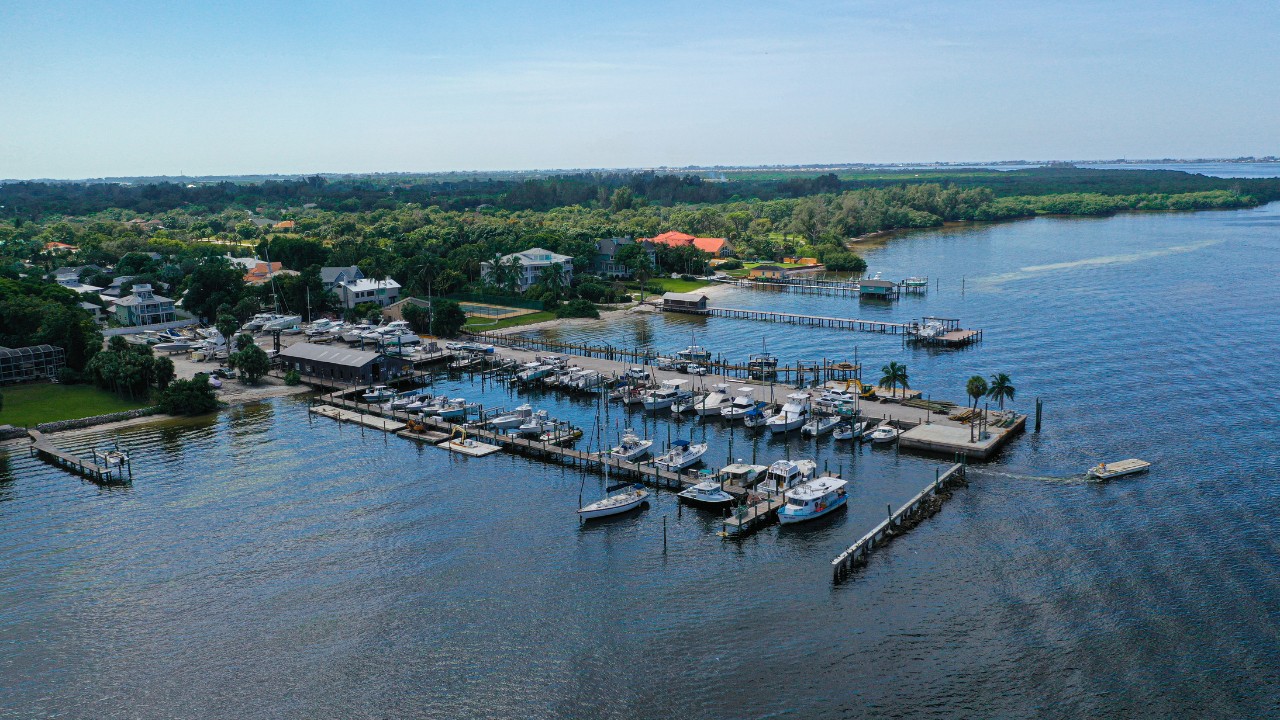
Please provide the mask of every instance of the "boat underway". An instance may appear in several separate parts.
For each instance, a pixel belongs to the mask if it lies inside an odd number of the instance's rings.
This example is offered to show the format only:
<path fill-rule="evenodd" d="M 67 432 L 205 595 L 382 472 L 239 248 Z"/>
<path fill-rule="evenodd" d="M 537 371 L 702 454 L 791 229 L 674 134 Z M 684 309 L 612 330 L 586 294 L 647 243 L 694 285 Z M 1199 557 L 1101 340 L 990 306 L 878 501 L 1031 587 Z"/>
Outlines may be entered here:
<path fill-rule="evenodd" d="M 577 512 L 582 519 L 592 519 L 621 514 L 633 510 L 642 506 L 650 494 L 638 485 L 626 491 L 614 494 L 580 508 Z"/>
<path fill-rule="evenodd" d="M 781 524 L 796 523 L 815 519 L 829 513 L 847 503 L 846 481 L 831 476 L 824 476 L 798 485 L 784 492 L 785 504 L 778 512 L 778 518 Z"/>
<path fill-rule="evenodd" d="M 655 459 L 654 464 L 660 469 L 672 471 L 680 471 L 698 462 L 708 449 L 707 443 L 692 444 L 686 440 L 681 439 L 672 441 L 671 448 L 665 453 Z"/>
<path fill-rule="evenodd" d="M 653 441 L 640 438 L 633 430 L 628 429 L 621 439 L 619 445 L 612 448 L 608 453 L 611 458 L 627 461 L 633 461 L 648 454 L 653 444 Z"/>
<path fill-rule="evenodd" d="M 776 415 L 769 418 L 767 422 L 770 431 L 774 433 L 787 432 L 801 427 L 807 422 L 811 399 L 808 393 L 798 392 L 787 395 L 788 400 Z"/>
<path fill-rule="evenodd" d="M 1089 477 L 1100 480 L 1105 480 L 1126 475 L 1138 473 L 1148 470 L 1150 466 L 1149 462 L 1138 459 L 1127 459 L 1110 463 L 1101 463 L 1089 469 L 1086 474 Z"/>

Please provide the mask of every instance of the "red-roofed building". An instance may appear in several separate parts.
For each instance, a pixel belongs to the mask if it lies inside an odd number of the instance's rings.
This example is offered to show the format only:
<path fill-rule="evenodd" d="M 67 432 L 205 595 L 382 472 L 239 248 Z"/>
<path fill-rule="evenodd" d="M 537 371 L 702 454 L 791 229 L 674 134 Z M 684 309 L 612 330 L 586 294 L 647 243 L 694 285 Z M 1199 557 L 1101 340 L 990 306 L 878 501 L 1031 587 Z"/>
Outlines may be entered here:
<path fill-rule="evenodd" d="M 273 230 L 293 232 L 296 228 L 296 222 L 292 220 L 286 220 L 277 223 L 273 226 Z"/>
<path fill-rule="evenodd" d="M 268 263 L 259 261 L 251 268 L 248 271 L 244 277 L 244 282 L 248 284 L 257 285 L 262 284 L 270 280 L 271 276 L 286 275 L 294 275 L 298 274 L 296 271 L 284 270 L 281 262 L 274 262 Z"/>
<path fill-rule="evenodd" d="M 73 252 L 78 250 L 77 246 L 56 241 L 46 242 L 45 250 L 51 252 Z"/>
<path fill-rule="evenodd" d="M 726 257 L 733 254 L 733 248 L 726 238 L 698 237 L 676 231 L 669 231 L 648 239 L 648 242 L 658 245 L 663 245 L 671 247 L 693 246 L 716 257 Z"/>

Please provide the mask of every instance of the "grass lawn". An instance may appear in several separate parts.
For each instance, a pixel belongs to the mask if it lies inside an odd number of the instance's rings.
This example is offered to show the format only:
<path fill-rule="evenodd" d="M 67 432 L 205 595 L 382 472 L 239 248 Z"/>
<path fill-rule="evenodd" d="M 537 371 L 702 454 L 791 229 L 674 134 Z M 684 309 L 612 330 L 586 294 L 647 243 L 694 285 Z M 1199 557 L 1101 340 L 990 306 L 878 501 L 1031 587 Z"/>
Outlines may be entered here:
<path fill-rule="evenodd" d="M 691 292 L 700 288 L 710 285 L 711 281 L 695 280 L 685 280 L 667 277 L 663 278 L 655 278 L 650 280 L 648 284 L 661 286 L 663 292 Z M 628 288 L 637 292 L 640 289 L 638 284 L 633 284 L 628 286 Z"/>
<path fill-rule="evenodd" d="M 502 329 L 510 327 L 530 324 L 555 319 L 555 313 L 546 311 L 541 311 L 516 317 L 500 320 L 495 322 L 489 319 L 481 317 L 469 317 L 464 327 L 465 330 L 474 331 L 486 331 Z"/>
<path fill-rule="evenodd" d="M 36 384 L 11 386 L 0 388 L 0 392 L 3 396 L 3 407 L 0 411 L 0 424 L 31 427 L 40 423 L 93 416 L 142 408 L 151 404 L 148 400 L 128 401 L 89 385 L 69 385 Z"/>

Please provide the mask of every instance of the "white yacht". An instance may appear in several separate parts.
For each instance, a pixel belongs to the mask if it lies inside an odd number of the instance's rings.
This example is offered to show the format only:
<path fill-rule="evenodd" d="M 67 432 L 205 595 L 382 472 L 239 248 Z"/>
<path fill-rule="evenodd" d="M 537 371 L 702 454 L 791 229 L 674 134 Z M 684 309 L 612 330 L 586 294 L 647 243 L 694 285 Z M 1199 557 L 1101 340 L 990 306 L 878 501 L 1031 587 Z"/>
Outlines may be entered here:
<path fill-rule="evenodd" d="M 577 511 L 580 517 L 585 520 L 610 516 L 627 512 L 642 506 L 650 494 L 638 485 L 621 492 L 607 496 L 600 500 L 582 507 Z"/>
<path fill-rule="evenodd" d="M 660 469 L 671 471 L 680 471 L 700 461 L 708 448 L 707 443 L 692 444 L 686 440 L 680 439 L 672 441 L 670 449 L 665 453 L 654 460 L 654 464 Z"/>
<path fill-rule="evenodd" d="M 273 322 L 284 316 L 277 315 L 273 313 L 261 313 L 254 316 L 248 321 L 242 325 L 241 330 L 251 332 L 261 330 L 268 323 Z"/>
<path fill-rule="evenodd" d="M 740 386 L 737 390 L 731 402 L 722 408 L 721 414 L 725 419 L 730 420 L 739 419 L 757 407 L 757 402 L 754 398 L 754 389 L 747 386 Z"/>
<path fill-rule="evenodd" d="M 525 404 L 516 408 L 511 412 L 494 418 L 488 421 L 488 426 L 494 429 L 500 430 L 513 429 L 518 428 L 532 416 L 533 412 L 531 405 Z"/>
<path fill-rule="evenodd" d="M 343 341 L 351 343 L 357 343 L 362 341 L 365 335 L 373 330 L 374 326 L 366 323 L 362 323 L 347 327 L 340 336 Z"/>
<path fill-rule="evenodd" d="M 785 504 L 778 512 L 778 518 L 781 524 L 797 523 L 822 517 L 847 503 L 846 481 L 831 476 L 824 476 L 795 486 L 784 493 Z"/>
<path fill-rule="evenodd" d="M 901 431 L 895 427 L 886 424 L 876 428 L 867 436 L 873 444 L 881 444 L 890 443 L 896 441 L 901 433 Z"/>
<path fill-rule="evenodd" d="M 464 398 L 455 398 L 442 405 L 436 415 L 443 419 L 465 419 L 468 412 L 471 407 Z"/>
<path fill-rule="evenodd" d="M 263 324 L 261 329 L 264 331 L 282 331 L 290 329 L 301 324 L 302 320 L 301 316 L 295 315 L 284 315 Z"/>
<path fill-rule="evenodd" d="M 608 453 L 609 457 L 625 461 L 634 461 L 650 453 L 653 441 L 641 438 L 629 429 L 621 438 L 619 445 L 612 448 Z"/>
<path fill-rule="evenodd" d="M 384 385 L 378 385 L 362 394 L 362 400 L 367 403 L 380 403 L 384 401 L 389 400 L 396 395 L 395 391 Z"/>
<path fill-rule="evenodd" d="M 837 425 L 841 424 L 841 419 L 836 416 L 814 416 L 811 420 L 804 425 L 801 430 L 803 436 L 810 437 L 817 437 L 832 431 Z"/>
<path fill-rule="evenodd" d="M 696 507 L 717 510 L 727 507 L 733 503 L 734 497 L 723 489 L 723 481 L 713 476 L 708 477 L 676 494 L 679 501 Z"/>
<path fill-rule="evenodd" d="M 776 433 L 787 432 L 801 427 L 808 421 L 811 399 L 809 394 L 804 392 L 788 394 L 788 400 L 783 406 L 778 413 L 768 419 L 767 424 L 771 432 Z"/>
<path fill-rule="evenodd" d="M 554 431 L 559 423 L 549 417 L 549 413 L 545 410 L 540 410 L 535 412 L 524 422 L 518 426 L 518 431 L 521 436 L 538 436 L 544 433 Z"/>
<path fill-rule="evenodd" d="M 538 361 L 531 361 L 520 366 L 520 370 L 516 373 L 515 378 L 517 382 L 529 382 L 543 378 L 550 374 L 555 370 L 554 366 L 548 365 Z"/>
<path fill-rule="evenodd" d="M 669 380 L 663 382 L 662 386 L 646 394 L 641 401 L 645 410 L 656 410 L 669 408 L 677 400 L 691 397 L 691 393 L 681 388 L 688 381 L 682 380 Z"/>
<path fill-rule="evenodd" d="M 765 478 L 756 489 L 769 493 L 776 493 L 784 491 L 796 485 L 814 478 L 817 471 L 817 462 L 806 459 L 797 461 L 785 460 L 779 460 L 770 465 L 765 474 Z"/>
<path fill-rule="evenodd" d="M 698 416 L 710 416 L 721 415 L 723 410 L 732 402 L 729 391 L 729 385 L 722 383 L 712 385 L 712 391 L 694 404 L 694 410 Z"/>

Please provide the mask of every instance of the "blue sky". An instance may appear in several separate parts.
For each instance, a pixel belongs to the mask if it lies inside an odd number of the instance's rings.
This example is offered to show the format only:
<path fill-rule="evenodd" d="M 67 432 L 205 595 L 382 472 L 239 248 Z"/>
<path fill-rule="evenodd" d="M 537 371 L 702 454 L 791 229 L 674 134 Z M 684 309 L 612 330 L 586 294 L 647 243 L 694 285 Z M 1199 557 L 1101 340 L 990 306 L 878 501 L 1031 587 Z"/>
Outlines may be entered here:
<path fill-rule="evenodd" d="M 89 177 L 113 175 L 474 170 L 678 165 L 1280 155 L 1280 3 L 1180 2 L 689 2 L 400 2 L 83 2 L 5 0 L 0 12 L 0 178 Z"/>

